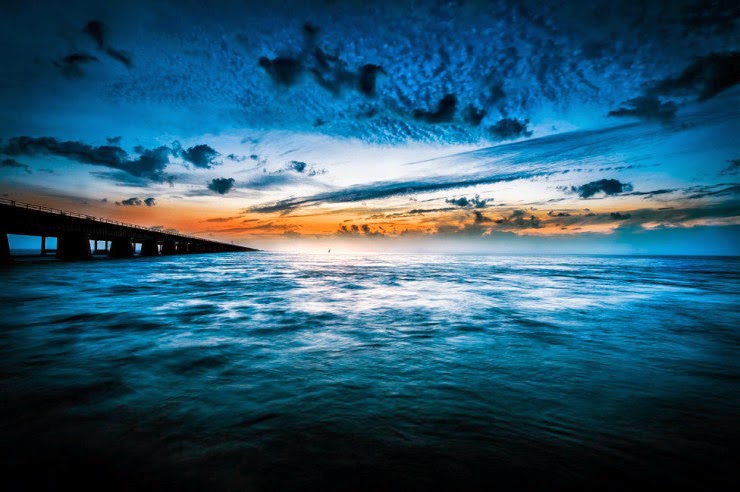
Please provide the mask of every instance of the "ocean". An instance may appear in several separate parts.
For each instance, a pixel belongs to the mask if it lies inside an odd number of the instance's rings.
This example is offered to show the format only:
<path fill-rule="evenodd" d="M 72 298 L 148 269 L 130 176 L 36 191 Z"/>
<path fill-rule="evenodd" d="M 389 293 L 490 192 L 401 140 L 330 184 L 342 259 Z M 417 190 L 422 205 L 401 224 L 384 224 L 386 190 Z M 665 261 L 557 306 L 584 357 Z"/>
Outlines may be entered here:
<path fill-rule="evenodd" d="M 258 252 L 74 262 L 26 262 L 0 269 L 0 434 L 3 481 L 20 483 L 24 488 L 94 487 L 100 490 L 481 490 L 566 487 L 622 490 L 631 486 L 717 488 L 735 481 L 740 432 L 740 258 L 703 257 L 386 255 L 303 255 Z"/>

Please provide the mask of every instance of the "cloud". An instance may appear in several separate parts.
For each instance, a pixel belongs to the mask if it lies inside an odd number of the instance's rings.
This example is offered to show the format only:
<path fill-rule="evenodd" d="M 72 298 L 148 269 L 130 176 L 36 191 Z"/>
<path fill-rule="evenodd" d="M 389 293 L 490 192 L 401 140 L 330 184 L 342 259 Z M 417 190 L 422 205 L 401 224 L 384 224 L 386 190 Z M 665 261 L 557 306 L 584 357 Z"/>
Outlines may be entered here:
<path fill-rule="evenodd" d="M 242 162 L 248 159 L 248 157 L 247 156 L 243 156 L 232 153 L 233 154 L 228 154 L 225 158 L 234 162 Z"/>
<path fill-rule="evenodd" d="M 133 61 L 130 54 L 124 51 L 115 49 L 110 47 L 105 50 L 105 51 L 109 56 L 115 60 L 119 61 L 121 63 L 129 69 L 133 67 Z"/>
<path fill-rule="evenodd" d="M 240 218 L 240 216 L 233 216 L 229 217 L 216 217 L 208 219 L 205 219 L 204 222 L 219 223 L 224 222 L 228 222 L 232 220 L 235 220 Z"/>
<path fill-rule="evenodd" d="M 337 97 L 346 88 L 355 89 L 366 97 L 371 98 L 377 96 L 377 76 L 383 74 L 387 74 L 383 68 L 376 64 L 368 63 L 361 66 L 355 71 L 348 68 L 348 64 L 336 53 L 329 53 L 318 45 L 318 36 L 321 28 L 307 22 L 303 27 L 304 47 L 299 54 L 279 56 L 271 59 L 263 56 L 259 60 L 259 64 L 277 85 L 288 87 L 295 85 L 302 79 L 303 74 L 307 72 L 313 75 L 313 79 L 318 85 Z M 318 117 L 313 121 L 324 121 Z"/>
<path fill-rule="evenodd" d="M 82 68 L 83 65 L 93 62 L 99 62 L 98 58 L 92 55 L 85 53 L 72 53 L 62 58 L 61 60 L 54 62 L 54 65 L 59 68 L 63 74 L 69 77 L 80 77 L 84 75 Z"/>
<path fill-rule="evenodd" d="M 107 29 L 103 22 L 96 20 L 92 20 L 87 23 L 83 29 L 83 32 L 89 36 L 95 43 L 98 49 L 102 51 L 115 60 L 121 63 L 129 69 L 133 67 L 133 62 L 131 56 L 127 52 L 111 47 L 108 42 L 107 35 Z"/>
<path fill-rule="evenodd" d="M 466 108 L 464 112 L 463 117 L 464 121 L 473 126 L 479 126 L 482 121 L 485 117 L 487 113 L 484 109 L 479 109 L 471 105 Z"/>
<path fill-rule="evenodd" d="M 378 74 L 386 74 L 386 73 L 381 66 L 373 64 L 366 64 L 359 68 L 358 86 L 358 90 L 367 97 L 372 97 L 376 96 L 376 82 Z"/>
<path fill-rule="evenodd" d="M 728 166 L 719 173 L 722 175 L 733 175 L 740 171 L 740 159 L 733 159 L 728 161 Z"/>
<path fill-rule="evenodd" d="M 233 189 L 236 181 L 232 178 L 216 178 L 211 181 L 208 185 L 208 189 L 223 195 L 227 193 Z"/>
<path fill-rule="evenodd" d="M 9 168 L 18 168 L 23 169 L 29 174 L 33 173 L 31 169 L 28 165 L 20 163 L 14 159 L 10 158 L 6 158 L 0 162 L 0 167 Z"/>
<path fill-rule="evenodd" d="M 307 166 L 305 162 L 295 161 L 291 161 L 290 166 L 290 168 L 294 170 L 299 173 L 303 173 L 306 169 L 306 165 Z"/>
<path fill-rule="evenodd" d="M 733 30 L 740 15 L 740 4 L 735 0 L 701 0 L 684 8 L 684 15 L 682 21 L 686 29 L 686 33 L 698 32 L 704 35 L 709 34 L 717 34 Z"/>
<path fill-rule="evenodd" d="M 675 103 L 671 101 L 663 102 L 656 96 L 645 95 L 634 98 L 627 101 L 623 102 L 621 107 L 615 110 L 609 111 L 607 117 L 633 117 L 646 120 L 653 120 L 665 123 L 673 121 L 678 107 Z"/>
<path fill-rule="evenodd" d="M 83 31 L 88 35 L 96 42 L 97 46 L 101 50 L 105 48 L 106 44 L 106 29 L 104 25 L 101 21 L 93 20 L 87 23 L 84 28 Z"/>
<path fill-rule="evenodd" d="M 156 204 L 155 198 L 151 197 L 144 199 L 144 201 L 145 205 L 149 207 L 155 206 Z"/>
<path fill-rule="evenodd" d="M 259 213 L 288 212 L 300 206 L 322 203 L 344 203 L 384 198 L 415 193 L 431 192 L 471 186 L 531 178 L 535 176 L 552 174 L 553 172 L 539 170 L 528 172 L 513 172 L 509 173 L 476 175 L 465 177 L 442 177 L 416 181 L 380 182 L 353 186 L 340 190 L 321 193 L 312 196 L 282 200 L 270 205 L 253 206 L 250 211 Z"/>
<path fill-rule="evenodd" d="M 532 135 L 532 131 L 528 130 L 527 127 L 530 120 L 519 120 L 511 118 L 503 118 L 494 125 L 489 128 L 490 133 L 501 140 L 506 140 L 515 139 L 521 137 L 529 137 Z"/>
<path fill-rule="evenodd" d="M 740 83 L 740 52 L 711 53 L 703 57 L 698 57 L 677 76 L 665 78 L 654 85 L 650 91 L 656 94 L 665 95 L 695 95 L 698 101 L 705 101 L 714 97 L 723 91 L 735 85 Z"/>
<path fill-rule="evenodd" d="M 675 118 L 679 106 L 673 101 L 664 101 L 660 98 L 673 97 L 693 97 L 699 102 L 703 102 L 713 98 L 722 92 L 740 83 L 740 52 L 711 53 L 702 57 L 698 57 L 679 74 L 674 76 L 670 76 L 648 85 L 643 94 L 622 103 L 621 107 L 608 113 L 609 117 L 631 117 L 668 123 L 672 122 Z"/>
<path fill-rule="evenodd" d="M 626 220 L 630 218 L 632 216 L 629 213 L 623 214 L 619 212 L 613 212 L 609 214 L 611 218 L 617 220 Z"/>
<path fill-rule="evenodd" d="M 480 199 L 479 195 L 475 195 L 473 198 L 469 199 L 465 197 L 446 199 L 445 202 L 456 206 L 462 208 L 485 208 L 489 202 L 493 201 L 493 199 Z"/>
<path fill-rule="evenodd" d="M 381 225 L 373 230 L 369 224 L 361 224 L 360 225 L 354 224 L 349 225 L 341 224 L 336 234 L 342 236 L 385 236 L 385 230 Z"/>
<path fill-rule="evenodd" d="M 474 212 L 474 223 L 477 224 L 493 222 L 493 220 L 488 217 L 483 215 L 480 211 L 476 210 Z"/>
<path fill-rule="evenodd" d="M 303 65 L 300 60 L 291 57 L 281 56 L 272 59 L 262 56 L 259 60 L 259 66 L 263 68 L 273 81 L 277 84 L 287 87 L 294 85 L 299 81 L 303 73 L 304 69 Z"/>
<path fill-rule="evenodd" d="M 200 144 L 181 151 L 180 156 L 186 161 L 192 164 L 197 168 L 208 169 L 219 163 L 214 163 L 214 159 L 221 155 L 217 151 L 206 144 Z"/>
<path fill-rule="evenodd" d="M 540 219 L 536 216 L 524 210 L 519 209 L 517 210 L 513 210 L 508 217 L 503 217 L 494 221 L 495 223 L 503 226 L 506 228 L 517 228 L 521 229 L 532 228 L 538 228 L 542 225 Z"/>
<path fill-rule="evenodd" d="M 127 199 L 120 202 L 116 202 L 117 205 L 130 206 L 141 206 L 143 202 L 140 198 L 136 197 L 132 197 L 132 198 Z"/>
<path fill-rule="evenodd" d="M 613 195 L 628 191 L 626 192 L 632 191 L 633 187 L 630 183 L 623 183 L 615 179 L 602 179 L 596 181 L 590 182 L 580 186 L 572 186 L 571 191 L 578 193 L 581 198 L 589 198 L 599 193 L 603 193 L 606 195 Z"/>
<path fill-rule="evenodd" d="M 169 157 L 172 152 L 170 148 L 163 146 L 151 150 L 140 146 L 134 148 L 139 157 L 132 157 L 123 149 L 117 146 L 106 145 L 102 146 L 95 146 L 75 141 L 61 141 L 51 137 L 37 137 L 22 136 L 11 138 L 4 147 L 0 147 L 0 153 L 11 156 L 24 155 L 32 156 L 41 155 L 55 155 L 86 164 L 105 166 L 123 171 L 137 177 L 146 178 L 156 182 L 162 182 L 167 179 L 163 172 L 169 162 Z"/>
<path fill-rule="evenodd" d="M 418 120 L 425 121 L 429 123 L 440 123 L 449 122 L 453 120 L 457 107 L 457 97 L 453 94 L 446 94 L 439 102 L 435 111 L 428 111 L 417 109 L 413 111 L 413 117 Z"/>
<path fill-rule="evenodd" d="M 122 137 L 123 136 L 117 136 L 113 137 L 106 137 L 106 140 L 109 145 L 116 145 L 121 143 Z"/>

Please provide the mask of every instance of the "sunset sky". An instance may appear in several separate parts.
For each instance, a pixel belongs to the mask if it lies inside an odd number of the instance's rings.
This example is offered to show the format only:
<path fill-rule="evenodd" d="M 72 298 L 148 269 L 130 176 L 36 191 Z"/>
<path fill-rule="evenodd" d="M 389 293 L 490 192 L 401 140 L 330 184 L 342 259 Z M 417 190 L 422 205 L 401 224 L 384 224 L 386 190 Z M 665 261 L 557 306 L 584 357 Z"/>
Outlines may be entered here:
<path fill-rule="evenodd" d="M 416 2 L 174 2 L 10 2 L 0 5 L 0 194 L 3 198 L 39 204 L 277 251 L 407 251 L 740 254 L 740 63 L 737 1 L 547 2 L 422 1 Z"/>

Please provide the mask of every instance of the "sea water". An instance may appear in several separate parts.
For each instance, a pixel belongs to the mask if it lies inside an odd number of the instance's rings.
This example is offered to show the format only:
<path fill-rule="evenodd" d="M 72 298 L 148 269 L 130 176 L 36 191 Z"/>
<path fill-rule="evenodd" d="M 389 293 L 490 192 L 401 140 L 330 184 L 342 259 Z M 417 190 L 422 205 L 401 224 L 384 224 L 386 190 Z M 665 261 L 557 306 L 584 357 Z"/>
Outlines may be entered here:
<path fill-rule="evenodd" d="M 733 481 L 740 434 L 740 258 L 573 256 L 306 255 L 235 253 L 64 263 L 51 261 L 20 264 L 0 269 L 0 432 L 3 476 L 29 487 L 90 486 L 106 489 L 279 490 L 484 490 L 559 486 L 621 489 L 630 485 L 713 487 Z"/>

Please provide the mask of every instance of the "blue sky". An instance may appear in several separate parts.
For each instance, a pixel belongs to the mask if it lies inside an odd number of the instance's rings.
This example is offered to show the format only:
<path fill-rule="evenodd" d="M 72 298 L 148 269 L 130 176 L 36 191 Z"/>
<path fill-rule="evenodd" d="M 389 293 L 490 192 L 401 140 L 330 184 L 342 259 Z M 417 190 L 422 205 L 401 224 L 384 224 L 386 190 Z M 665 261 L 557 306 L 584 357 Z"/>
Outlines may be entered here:
<path fill-rule="evenodd" d="M 737 1 L 595 2 L 322 2 L 36 2 L 9 2 L 0 6 L 0 139 L 0 192 L 4 197 L 61 207 L 152 226 L 162 226 L 270 249 L 422 250 L 445 247 L 462 251 L 499 251 L 737 253 L 740 110 Z"/>

